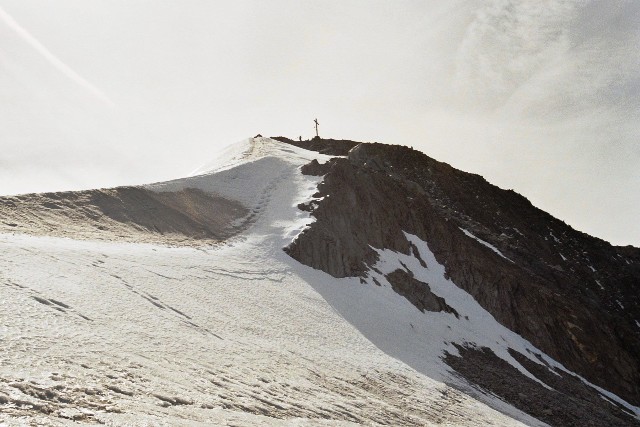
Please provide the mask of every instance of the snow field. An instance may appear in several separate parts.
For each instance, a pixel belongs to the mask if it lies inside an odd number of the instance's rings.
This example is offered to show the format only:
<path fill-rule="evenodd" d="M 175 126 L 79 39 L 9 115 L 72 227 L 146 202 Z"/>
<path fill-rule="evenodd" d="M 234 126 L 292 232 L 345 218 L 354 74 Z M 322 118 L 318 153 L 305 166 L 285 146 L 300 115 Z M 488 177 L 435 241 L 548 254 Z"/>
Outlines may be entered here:
<path fill-rule="evenodd" d="M 244 203 L 255 215 L 241 224 L 243 233 L 224 244 L 209 248 L 173 248 L 141 243 L 101 242 L 10 234 L 0 234 L 0 377 L 0 425 L 60 425 L 101 422 L 110 425 L 447 425 L 508 426 L 521 424 L 415 368 L 428 355 L 430 346 L 410 335 L 409 319 L 426 330 L 428 318 L 416 310 L 410 311 L 402 298 L 349 279 L 339 280 L 296 263 L 281 249 L 312 220 L 295 206 L 311 199 L 320 178 L 301 176 L 299 167 L 314 158 L 325 161 L 326 157 L 264 138 L 250 141 L 229 166 L 217 172 L 152 186 L 158 192 L 191 186 Z M 399 316 L 386 327 L 381 324 L 394 308 Z"/>

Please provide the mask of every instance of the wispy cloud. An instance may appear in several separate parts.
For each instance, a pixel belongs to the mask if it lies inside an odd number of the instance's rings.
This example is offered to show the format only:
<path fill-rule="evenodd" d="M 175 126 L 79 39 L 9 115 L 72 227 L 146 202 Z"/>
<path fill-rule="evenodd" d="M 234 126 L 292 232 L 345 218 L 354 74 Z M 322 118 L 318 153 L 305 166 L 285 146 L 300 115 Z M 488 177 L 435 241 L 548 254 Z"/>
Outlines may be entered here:
<path fill-rule="evenodd" d="M 104 103 L 111 107 L 115 106 L 112 100 L 103 92 L 71 68 L 56 56 L 36 38 L 24 28 L 10 15 L 0 7 L 0 20 L 1 20 L 44 58 L 59 71 L 71 80 L 88 91 L 95 97 Z"/>

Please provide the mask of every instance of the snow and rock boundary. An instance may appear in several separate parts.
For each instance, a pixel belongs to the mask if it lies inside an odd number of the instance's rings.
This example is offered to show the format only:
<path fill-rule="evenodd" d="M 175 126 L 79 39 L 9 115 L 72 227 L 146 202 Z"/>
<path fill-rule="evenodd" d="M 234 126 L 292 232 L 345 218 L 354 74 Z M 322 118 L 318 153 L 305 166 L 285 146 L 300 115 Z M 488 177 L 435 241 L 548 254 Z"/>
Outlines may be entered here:
<path fill-rule="evenodd" d="M 39 236 L 16 233 L 0 233 L 0 294 L 3 350 L 0 354 L 0 424 L 70 425 L 77 422 L 116 425 L 404 425 L 519 426 L 523 424 L 440 382 L 433 380 L 379 350 L 334 310 L 302 276 L 308 271 L 322 281 L 333 280 L 324 273 L 299 264 L 281 250 L 314 220 L 295 206 L 312 199 L 321 178 L 301 175 L 300 167 L 314 159 L 325 163 L 329 158 L 267 139 L 256 139 L 234 165 L 184 180 L 148 186 L 154 197 L 173 197 L 174 193 L 193 189 L 240 203 L 250 213 L 232 222 L 243 230 L 222 244 L 206 247 L 170 247 L 166 245 Z M 543 425 L 528 417 L 529 425 Z"/>
<path fill-rule="evenodd" d="M 625 308 L 637 299 L 640 276 L 638 261 L 612 246 L 578 232 L 538 209 L 517 193 L 492 186 L 479 176 L 462 172 L 406 147 L 362 143 L 353 147 L 346 158 L 335 159 L 324 165 L 309 163 L 302 172 L 324 177 L 315 196 L 319 201 L 300 205 L 316 219 L 285 251 L 300 262 L 339 278 L 356 277 L 366 282 L 380 258 L 376 248 L 409 255 L 416 252 L 414 245 L 403 236 L 406 231 L 428 242 L 439 264 L 444 265 L 447 277 L 468 293 L 501 324 L 532 342 L 540 353 L 545 353 L 588 381 L 615 393 L 635 408 L 640 400 L 639 379 L 640 331 L 635 328 L 634 319 L 640 316 L 636 308 Z M 417 313 L 429 306 L 447 310 L 446 301 L 439 302 L 415 285 L 414 291 L 389 279 L 385 276 L 371 278 L 373 287 L 385 280 L 415 306 Z M 605 293 L 596 283 L 594 276 L 607 282 Z M 563 260 L 559 252 L 576 254 Z M 598 398 L 605 411 L 610 404 Z M 620 305 L 614 303 L 619 297 L 628 303 Z M 406 270 L 406 276 L 412 277 L 415 272 Z M 576 415 L 582 411 L 575 406 Z"/>
<path fill-rule="evenodd" d="M 518 374 L 543 387 L 560 388 L 535 369 L 551 370 L 534 360 L 540 355 L 559 375 L 564 373 L 552 359 L 495 320 L 475 293 L 452 285 L 460 273 L 440 258 L 446 250 L 438 233 L 454 233 L 452 249 L 466 247 L 464 255 L 496 268 L 519 269 L 521 260 L 504 242 L 473 224 L 460 223 L 455 215 L 443 221 L 420 200 L 425 190 L 416 179 L 406 183 L 409 194 L 399 191 L 403 171 L 387 170 L 383 156 L 336 179 L 335 168 L 368 158 L 363 148 L 355 149 L 358 158 L 332 158 L 354 143 L 337 141 L 331 155 L 323 155 L 267 138 L 251 138 L 227 150 L 224 160 L 204 165 L 194 176 L 123 190 L 98 190 L 94 198 L 70 203 L 74 196 L 27 196 L 8 205 L 7 233 L 0 234 L 0 282 L 5 350 L 0 365 L 0 421 L 23 419 L 55 425 L 74 420 L 122 425 L 168 423 L 172 425 L 225 424 L 321 425 L 325 424 L 466 425 L 545 425 L 535 417 L 554 423 L 560 420 L 515 404 L 478 378 L 479 392 L 459 377 L 465 371 L 446 357 L 459 358 L 476 345 L 489 350 Z M 324 259 L 318 270 L 299 263 L 281 249 L 323 230 L 308 256 Z M 350 228 L 337 237 L 318 214 L 335 199 L 336 210 L 325 213 Z M 433 214 L 430 233 L 404 228 L 406 218 Z M 509 262 L 461 231 L 462 226 L 515 261 Z M 331 268 L 359 274 L 338 279 L 324 272 Z M 353 194 L 350 184 L 361 179 L 362 189 L 381 192 Z M 360 215 L 364 201 L 384 211 Z M 363 248 L 355 257 L 344 256 L 354 241 Z M 171 218 L 175 231 L 152 226 Z M 468 305 L 451 295 L 466 291 Z M 385 217 L 389 228 L 376 227 Z M 333 181 L 337 192 L 325 191 Z M 591 265 L 606 272 L 596 259 Z M 407 213 L 406 202 L 416 209 Z"/>

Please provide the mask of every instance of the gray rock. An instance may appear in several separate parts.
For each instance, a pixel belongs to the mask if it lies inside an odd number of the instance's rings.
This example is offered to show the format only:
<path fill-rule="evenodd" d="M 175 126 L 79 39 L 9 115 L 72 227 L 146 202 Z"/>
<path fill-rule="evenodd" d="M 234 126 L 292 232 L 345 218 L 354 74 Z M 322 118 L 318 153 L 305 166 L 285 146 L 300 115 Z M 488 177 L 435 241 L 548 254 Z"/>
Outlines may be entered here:
<path fill-rule="evenodd" d="M 451 280 L 469 293 L 502 324 L 524 337 L 570 369 L 636 405 L 640 405 L 640 330 L 633 321 L 640 318 L 640 248 L 615 246 L 580 232 L 537 208 L 519 194 L 493 186 L 477 175 L 462 172 L 407 147 L 363 143 L 355 146 L 345 159 L 334 159 L 325 165 L 310 165 L 307 172 L 325 175 L 316 195 L 325 196 L 320 203 L 302 206 L 317 219 L 285 251 L 300 262 L 338 277 L 364 276 L 377 259 L 377 253 L 370 248 L 384 248 L 407 254 L 412 250 L 402 231 L 416 235 L 426 241 Z M 425 284 L 413 282 L 410 277 L 395 277 L 394 288 L 420 309 L 442 309 L 439 302 L 418 290 Z M 462 232 L 461 228 L 496 247 L 506 259 Z"/>

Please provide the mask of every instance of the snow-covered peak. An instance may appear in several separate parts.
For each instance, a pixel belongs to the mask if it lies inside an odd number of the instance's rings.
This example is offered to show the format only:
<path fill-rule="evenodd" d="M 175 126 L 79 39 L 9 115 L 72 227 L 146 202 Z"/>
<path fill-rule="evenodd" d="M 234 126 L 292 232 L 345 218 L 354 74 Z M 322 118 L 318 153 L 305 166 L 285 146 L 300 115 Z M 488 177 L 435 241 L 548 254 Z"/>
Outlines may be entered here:
<path fill-rule="evenodd" d="M 0 330 L 4 351 L 0 371 L 0 421 L 19 419 L 55 426 L 57 417 L 124 425 L 168 423 L 174 425 L 220 424 L 277 425 L 323 424 L 454 425 L 529 425 L 560 424 L 572 417 L 630 421 L 640 409 L 586 380 L 583 374 L 563 361 L 506 324 L 474 286 L 465 287 L 453 267 L 480 265 L 482 269 L 513 274 L 522 258 L 504 263 L 503 244 L 460 231 L 424 200 L 416 179 L 403 181 L 401 173 L 384 173 L 386 165 L 373 169 L 351 157 L 336 159 L 280 141 L 259 137 L 238 142 L 188 177 L 150 185 L 72 193 L 39 194 L 0 200 L 0 301 L 5 322 Z M 497 276 L 468 276 L 492 297 L 513 305 L 514 293 L 503 290 Z M 356 265 L 360 242 L 373 256 L 363 252 L 364 275 L 330 276 L 327 265 Z M 400 167 L 420 155 L 393 146 Z M 389 149 L 373 145 L 387 161 Z M 319 137 L 308 148 L 323 149 Z M 461 258 L 449 257 L 454 249 L 461 251 Z M 289 248 L 300 243 L 293 258 Z"/>
<path fill-rule="evenodd" d="M 232 144 L 225 148 L 213 159 L 200 166 L 189 175 L 194 176 L 216 173 L 225 170 L 266 157 L 277 157 L 291 162 L 303 164 L 312 160 L 326 158 L 327 156 L 320 155 L 316 152 L 303 149 L 266 137 L 256 137 L 245 139 Z"/>
<path fill-rule="evenodd" d="M 218 158 L 198 169 L 197 173 L 188 177 L 149 185 L 145 187 L 156 192 L 177 192 L 187 189 L 196 189 L 216 197 L 241 203 L 248 211 L 248 215 L 234 222 L 233 227 L 238 233 L 252 227 L 256 235 L 260 235 L 274 247 L 282 247 L 287 244 L 312 221 L 308 214 L 297 209 L 298 204 L 309 201 L 317 190 L 319 178 L 301 175 L 299 170 L 301 166 L 315 160 L 321 163 L 328 161 L 332 157 L 289 145 L 264 136 L 247 139 L 232 145 Z"/>

